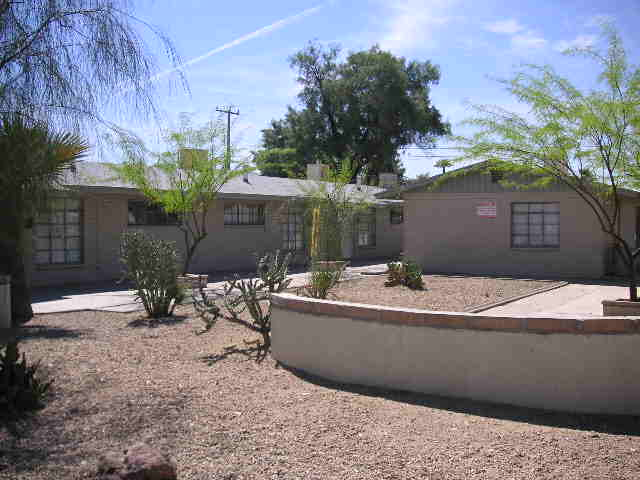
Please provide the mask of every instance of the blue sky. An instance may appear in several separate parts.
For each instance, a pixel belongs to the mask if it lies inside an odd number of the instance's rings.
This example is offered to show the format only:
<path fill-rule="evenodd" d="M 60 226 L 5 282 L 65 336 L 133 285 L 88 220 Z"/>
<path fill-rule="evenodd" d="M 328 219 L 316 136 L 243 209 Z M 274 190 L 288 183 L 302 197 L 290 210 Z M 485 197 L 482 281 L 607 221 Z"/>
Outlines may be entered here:
<path fill-rule="evenodd" d="M 581 87 L 594 87 L 596 69 L 585 61 L 563 56 L 559 52 L 570 45 L 599 44 L 598 20 L 605 19 L 614 22 L 624 40 L 631 62 L 636 64 L 640 47 L 640 1 L 518 1 L 394 0 L 338 0 L 320 1 L 296 0 L 219 2 L 208 0 L 135 0 L 137 17 L 161 28 L 174 42 L 184 62 L 193 61 L 183 69 L 191 90 L 190 95 L 169 86 L 172 74 L 156 79 L 160 95 L 159 104 L 168 122 L 182 112 L 191 112 L 203 119 L 212 117 L 217 106 L 233 104 L 242 112 L 233 129 L 234 140 L 248 151 L 259 147 L 261 129 L 267 127 L 271 118 L 281 118 L 289 104 L 296 105 L 298 88 L 287 58 L 313 40 L 341 43 L 345 52 L 368 48 L 375 44 L 409 59 L 430 60 L 441 67 L 441 83 L 433 89 L 432 100 L 453 127 L 469 114 L 465 101 L 496 104 L 518 112 L 523 109 L 489 77 L 507 77 L 522 63 L 550 64 Z M 403 157 L 408 177 L 427 172 L 436 173 L 432 160 L 415 156 L 420 152 L 413 150 Z M 151 143 L 157 139 L 158 126 L 127 124 Z M 158 61 L 162 70 L 170 67 L 159 50 Z"/>

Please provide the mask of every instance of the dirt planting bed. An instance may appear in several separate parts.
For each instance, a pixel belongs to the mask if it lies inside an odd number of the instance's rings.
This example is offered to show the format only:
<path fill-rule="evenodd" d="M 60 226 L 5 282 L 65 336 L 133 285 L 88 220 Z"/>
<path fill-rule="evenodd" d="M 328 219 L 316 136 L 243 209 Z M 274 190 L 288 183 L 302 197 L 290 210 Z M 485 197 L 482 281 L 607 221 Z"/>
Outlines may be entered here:
<path fill-rule="evenodd" d="M 193 333 L 202 325 L 185 310 L 184 317 L 149 328 L 138 314 L 86 312 L 35 317 L 22 347 L 31 360 L 41 359 L 56 380 L 54 394 L 46 408 L 22 424 L 0 430 L 0 478 L 16 480 L 92 479 L 98 454 L 142 441 L 168 449 L 177 461 L 180 479 L 553 479 L 636 479 L 640 470 L 640 423 L 637 418 L 578 416 L 343 385 L 310 378 L 277 365 L 269 356 L 261 365 L 228 346 L 244 349 L 244 340 L 251 338 L 243 328 L 222 321 L 206 336 Z"/>
<path fill-rule="evenodd" d="M 496 302 L 543 288 L 561 284 L 557 281 L 524 279 L 504 277 L 483 277 L 448 275 L 423 275 L 425 290 L 412 290 L 403 286 L 385 287 L 386 275 L 374 275 L 340 283 L 338 287 L 331 292 L 329 299 L 338 301 L 443 311 L 464 311 L 478 306 Z"/>

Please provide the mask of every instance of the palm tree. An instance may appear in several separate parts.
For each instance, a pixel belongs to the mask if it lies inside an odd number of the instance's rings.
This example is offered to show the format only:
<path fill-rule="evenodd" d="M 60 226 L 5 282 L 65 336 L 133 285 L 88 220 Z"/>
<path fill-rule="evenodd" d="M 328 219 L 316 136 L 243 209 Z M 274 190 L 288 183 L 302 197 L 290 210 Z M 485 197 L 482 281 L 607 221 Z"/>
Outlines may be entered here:
<path fill-rule="evenodd" d="M 76 162 L 85 155 L 89 148 L 86 142 L 76 134 L 55 132 L 45 124 L 27 121 L 20 115 L 12 115 L 0 119 L 0 226 L 0 273 L 11 274 L 11 295 L 12 323 L 14 327 L 30 320 L 33 315 L 31 304 L 31 293 L 26 270 L 26 242 L 32 240 L 25 235 L 25 229 L 29 227 L 35 214 L 45 203 L 51 192 L 61 188 L 61 181 L 66 170 L 74 168 Z"/>
<path fill-rule="evenodd" d="M 446 173 L 446 169 L 451 167 L 452 165 L 453 167 L 453 161 L 452 161 L 448 159 L 442 159 L 437 161 L 434 165 L 434 166 L 438 168 L 442 168 L 442 174 Z"/>

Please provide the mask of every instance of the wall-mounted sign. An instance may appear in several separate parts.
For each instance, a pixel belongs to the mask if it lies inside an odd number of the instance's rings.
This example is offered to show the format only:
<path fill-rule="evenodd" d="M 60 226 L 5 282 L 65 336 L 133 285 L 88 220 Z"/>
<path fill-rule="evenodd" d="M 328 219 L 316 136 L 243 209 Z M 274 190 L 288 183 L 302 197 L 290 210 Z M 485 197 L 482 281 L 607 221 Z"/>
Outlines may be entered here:
<path fill-rule="evenodd" d="M 490 218 L 496 218 L 497 214 L 496 201 L 484 201 L 486 202 L 481 202 L 476 205 L 477 216 L 481 217 Z"/>

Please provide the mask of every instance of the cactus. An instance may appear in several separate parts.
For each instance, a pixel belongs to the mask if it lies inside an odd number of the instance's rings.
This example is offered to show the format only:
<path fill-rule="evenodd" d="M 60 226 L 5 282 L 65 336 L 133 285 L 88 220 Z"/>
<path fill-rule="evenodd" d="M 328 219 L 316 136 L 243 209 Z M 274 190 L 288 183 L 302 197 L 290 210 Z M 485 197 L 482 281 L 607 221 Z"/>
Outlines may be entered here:
<path fill-rule="evenodd" d="M 204 290 L 200 288 L 200 295 L 202 299 L 195 302 L 196 308 L 201 318 L 205 323 L 205 331 L 210 330 L 220 317 L 224 317 L 228 321 L 239 324 L 262 335 L 262 342 L 258 347 L 258 360 L 263 359 L 269 351 L 271 343 L 271 294 L 283 291 L 290 285 L 292 279 L 287 279 L 288 270 L 291 259 L 291 254 L 281 255 L 279 250 L 274 254 L 268 253 L 258 259 L 257 264 L 257 276 L 247 280 L 242 280 L 238 277 L 226 282 L 224 287 L 222 303 L 227 314 L 223 315 L 220 307 L 214 299 L 209 298 Z M 249 314 L 249 319 L 241 318 L 244 312 Z"/>
<path fill-rule="evenodd" d="M 287 278 L 288 271 L 290 262 L 292 257 L 291 253 L 287 253 L 284 257 L 281 257 L 280 250 L 276 250 L 275 254 L 267 253 L 258 260 L 258 274 L 262 282 L 261 289 L 266 288 L 269 293 L 279 293 L 286 289 L 290 284 L 292 280 Z"/>

